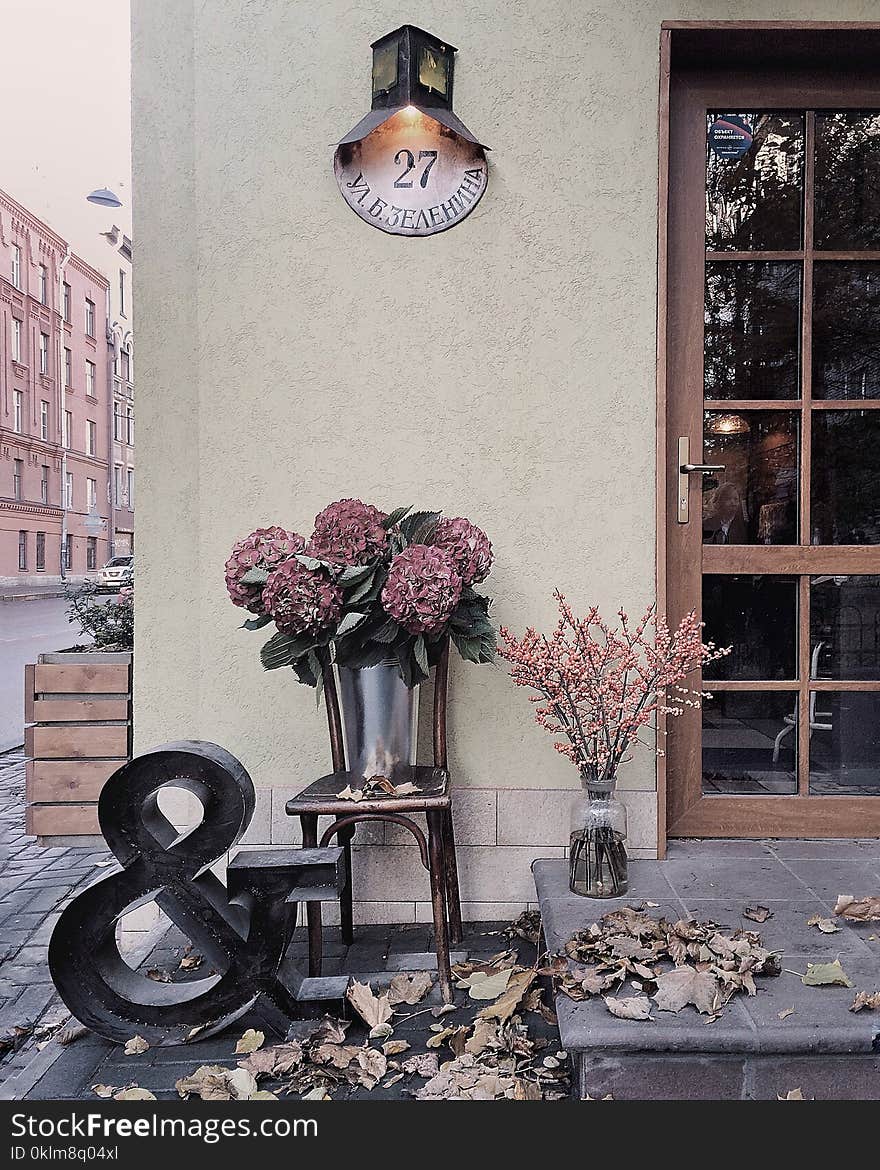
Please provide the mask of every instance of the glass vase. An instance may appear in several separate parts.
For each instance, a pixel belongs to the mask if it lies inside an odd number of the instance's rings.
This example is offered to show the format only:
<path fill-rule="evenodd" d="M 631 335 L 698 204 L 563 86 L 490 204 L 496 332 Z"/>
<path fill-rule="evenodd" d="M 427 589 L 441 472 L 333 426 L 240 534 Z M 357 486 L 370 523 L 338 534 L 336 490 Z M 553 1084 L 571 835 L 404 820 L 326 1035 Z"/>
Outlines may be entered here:
<path fill-rule="evenodd" d="M 628 866 L 626 850 L 627 820 L 626 808 L 616 797 L 613 789 L 585 787 L 572 801 L 569 854 L 570 889 L 578 895 L 596 898 L 612 898 L 624 895 L 628 887 Z"/>

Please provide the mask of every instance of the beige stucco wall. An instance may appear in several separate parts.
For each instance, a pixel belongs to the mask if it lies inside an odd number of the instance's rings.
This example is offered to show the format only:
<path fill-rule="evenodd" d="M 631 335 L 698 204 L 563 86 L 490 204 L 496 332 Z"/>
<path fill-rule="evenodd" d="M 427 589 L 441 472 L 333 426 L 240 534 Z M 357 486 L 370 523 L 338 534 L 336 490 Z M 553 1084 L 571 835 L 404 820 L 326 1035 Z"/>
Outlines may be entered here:
<path fill-rule="evenodd" d="M 286 672 L 262 673 L 257 655 L 261 636 L 245 633 L 223 590 L 223 562 L 234 539 L 262 523 L 280 523 L 305 532 L 326 501 L 352 494 L 387 508 L 409 502 L 469 516 L 488 531 L 497 553 L 490 586 L 498 619 L 516 628 L 553 620 L 552 589 L 558 585 L 577 606 L 639 607 L 654 596 L 654 498 L 658 43 L 663 19 L 867 19 L 878 16 L 876 0 L 769 3 L 596 0 L 591 3 L 424 0 L 417 14 L 396 2 L 303 4 L 135 0 L 133 65 L 139 400 L 138 597 L 135 697 L 137 747 L 185 736 L 217 740 L 243 759 L 262 796 L 250 839 L 284 841 L 290 834 L 282 800 L 328 768 L 325 726 L 311 694 Z M 391 237 L 356 220 L 335 189 L 330 145 L 369 108 L 370 40 L 411 19 L 458 45 L 455 109 L 492 148 L 488 193 L 463 225 L 424 241 Z M 502 666 L 477 668 L 454 664 L 450 760 L 458 790 L 463 894 L 472 917 L 505 912 L 534 896 L 527 864 L 536 856 L 561 853 L 568 835 L 564 803 L 577 777 L 532 721 L 525 695 L 511 688 Z M 393 839 L 361 851 L 357 879 L 361 916 L 423 916 L 428 887 L 410 849 Z M 624 776 L 634 853 L 649 855 L 656 841 L 655 764 L 645 755 Z"/>

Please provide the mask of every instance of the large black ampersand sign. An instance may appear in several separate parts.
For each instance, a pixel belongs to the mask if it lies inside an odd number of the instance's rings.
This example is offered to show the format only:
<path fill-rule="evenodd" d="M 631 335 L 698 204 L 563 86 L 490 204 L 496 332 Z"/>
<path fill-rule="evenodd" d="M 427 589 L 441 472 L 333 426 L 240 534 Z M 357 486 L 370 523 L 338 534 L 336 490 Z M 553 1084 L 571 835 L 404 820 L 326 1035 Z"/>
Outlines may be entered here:
<path fill-rule="evenodd" d="M 105 784 L 97 807 L 100 826 L 107 843 L 123 867 L 90 887 L 67 906 L 54 929 L 49 949 L 50 972 L 62 999 L 81 1024 L 110 1039 L 122 1041 L 139 1034 L 152 1044 L 182 1043 L 196 1030 L 201 1037 L 218 1030 L 246 1011 L 263 991 L 289 1014 L 294 1012 L 291 991 L 275 977 L 295 923 L 296 905 L 286 901 L 291 887 L 289 868 L 244 869 L 230 892 L 208 868 L 240 839 L 253 814 L 255 798 L 252 781 L 240 761 L 215 744 L 190 741 L 168 744 L 137 757 L 118 770 Z M 152 981 L 129 967 L 119 954 L 115 936 L 117 922 L 130 908 L 153 899 L 201 952 L 208 976 L 189 982 L 168 984 Z M 201 823 L 183 838 L 159 809 L 157 795 L 164 786 L 187 790 L 198 798 L 204 809 Z"/>

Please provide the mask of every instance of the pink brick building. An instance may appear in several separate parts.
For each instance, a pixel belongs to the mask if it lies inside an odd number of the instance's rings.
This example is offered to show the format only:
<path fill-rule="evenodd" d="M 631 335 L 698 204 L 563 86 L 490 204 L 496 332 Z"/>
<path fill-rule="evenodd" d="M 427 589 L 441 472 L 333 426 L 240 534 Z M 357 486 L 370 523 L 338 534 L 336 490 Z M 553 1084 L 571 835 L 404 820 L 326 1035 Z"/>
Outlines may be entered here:
<path fill-rule="evenodd" d="M 110 555 L 109 448 L 113 417 L 107 329 L 109 283 L 105 277 L 72 252 L 65 240 L 5 193 L 0 190 L 0 583 L 58 581 L 62 575 L 78 581 L 98 570 Z"/>

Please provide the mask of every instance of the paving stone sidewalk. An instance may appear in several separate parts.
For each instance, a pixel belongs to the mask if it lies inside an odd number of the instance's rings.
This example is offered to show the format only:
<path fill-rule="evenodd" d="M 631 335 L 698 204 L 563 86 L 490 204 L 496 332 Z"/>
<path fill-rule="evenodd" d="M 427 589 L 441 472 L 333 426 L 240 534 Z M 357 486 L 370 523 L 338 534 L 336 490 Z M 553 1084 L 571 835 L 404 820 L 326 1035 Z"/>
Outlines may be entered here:
<path fill-rule="evenodd" d="M 24 829 L 25 760 L 21 749 L 0 755 L 0 1039 L 14 1029 L 34 1025 L 34 1031 L 12 1050 L 0 1051 L 0 1086 L 26 1067 L 37 1053 L 44 1033 L 69 1015 L 54 992 L 47 965 L 47 950 L 51 933 L 61 911 L 78 890 L 91 883 L 101 871 L 99 864 L 110 856 L 108 852 L 89 848 L 42 848 Z"/>

